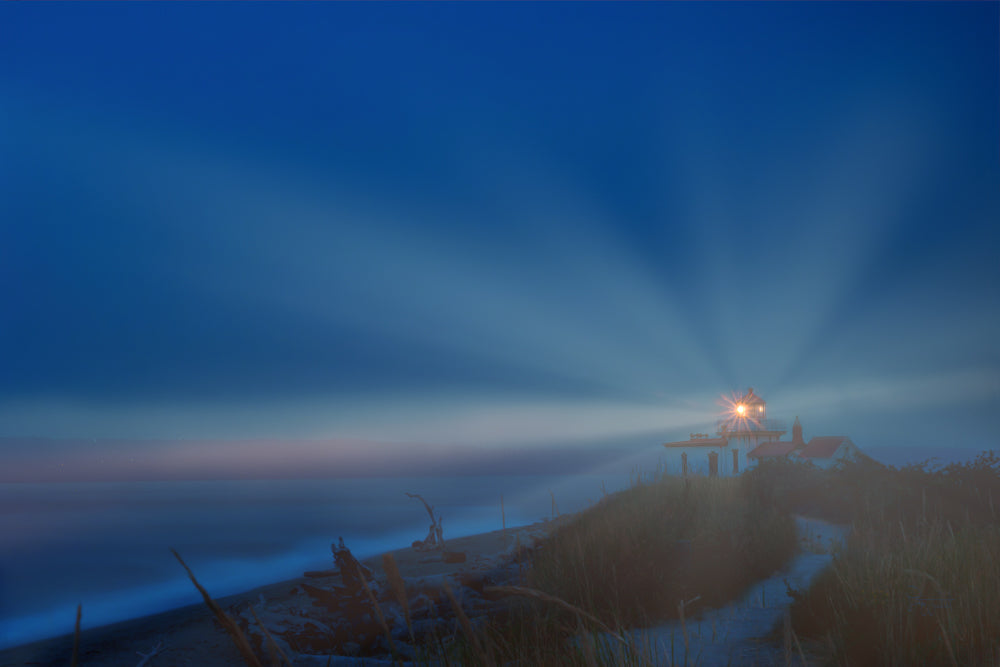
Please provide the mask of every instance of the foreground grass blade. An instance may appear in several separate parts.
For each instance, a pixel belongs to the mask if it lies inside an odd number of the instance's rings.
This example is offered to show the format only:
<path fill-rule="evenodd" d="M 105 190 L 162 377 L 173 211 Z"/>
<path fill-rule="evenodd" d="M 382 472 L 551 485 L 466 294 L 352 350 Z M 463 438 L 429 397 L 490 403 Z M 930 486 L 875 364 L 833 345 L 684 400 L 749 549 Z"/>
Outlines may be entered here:
<path fill-rule="evenodd" d="M 80 638 L 80 628 L 82 613 L 82 605 L 78 605 L 75 624 L 74 639 L 73 650 L 71 662 L 71 667 L 77 667 L 78 661 Z"/>
<path fill-rule="evenodd" d="M 263 667 L 251 648 L 246 637 L 234 620 L 223 611 L 196 579 L 193 573 L 181 557 L 175 550 L 171 549 L 172 553 L 185 570 L 194 585 L 201 594 L 206 604 L 220 623 L 231 636 L 244 661 L 248 667 Z"/>
<path fill-rule="evenodd" d="M 590 613 L 559 598 L 534 589 L 518 586 L 486 586 L 483 590 L 488 593 L 496 593 L 510 595 L 514 595 L 531 598 L 555 604 L 590 621 L 622 643 L 627 644 L 627 640 L 621 635 Z"/>

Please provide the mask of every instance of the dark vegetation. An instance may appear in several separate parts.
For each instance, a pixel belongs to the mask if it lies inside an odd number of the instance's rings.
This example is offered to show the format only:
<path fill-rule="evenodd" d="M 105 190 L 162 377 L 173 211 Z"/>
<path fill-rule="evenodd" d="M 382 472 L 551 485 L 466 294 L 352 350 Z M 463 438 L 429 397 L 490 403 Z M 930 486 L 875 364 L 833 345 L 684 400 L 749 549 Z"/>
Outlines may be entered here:
<path fill-rule="evenodd" d="M 811 638 L 833 665 L 1000 665 L 1000 457 L 988 451 L 969 463 L 936 466 L 930 461 L 895 469 L 870 461 L 842 465 L 830 471 L 784 462 L 764 465 L 758 471 L 766 501 L 791 510 L 851 523 L 853 529 L 845 545 L 835 552 L 832 566 L 818 577 L 808 591 L 793 591 L 792 619 L 794 630 L 801 637 Z"/>
<path fill-rule="evenodd" d="M 731 601 L 750 585 L 781 567 L 796 549 L 796 529 L 791 515 L 775 506 L 761 504 L 758 478 L 752 475 L 736 479 L 665 477 L 654 483 L 636 486 L 628 491 L 610 496 L 569 524 L 554 531 L 543 548 L 533 558 L 527 585 L 543 590 L 594 613 L 606 623 L 633 626 L 677 617 L 679 602 L 699 598 L 688 606 L 689 613 Z"/>
<path fill-rule="evenodd" d="M 539 549 L 531 553 L 523 590 L 505 614 L 496 615 L 470 637 L 463 637 L 457 644 L 458 664 L 635 665 L 649 664 L 650 647 L 637 646 L 625 636 L 626 629 L 694 614 L 703 607 L 719 606 L 739 597 L 752 583 L 782 567 L 798 548 L 794 518 L 776 504 L 761 504 L 760 478 L 749 475 L 739 478 L 663 477 L 609 496 L 552 533 Z"/>

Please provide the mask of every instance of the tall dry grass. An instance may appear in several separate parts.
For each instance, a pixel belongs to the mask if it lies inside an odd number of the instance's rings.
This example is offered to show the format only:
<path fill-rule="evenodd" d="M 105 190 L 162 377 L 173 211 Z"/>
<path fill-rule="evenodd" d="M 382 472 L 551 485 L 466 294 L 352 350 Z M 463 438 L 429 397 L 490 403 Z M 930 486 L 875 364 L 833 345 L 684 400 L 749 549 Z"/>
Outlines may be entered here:
<path fill-rule="evenodd" d="M 660 477 L 604 497 L 602 501 L 552 532 L 531 560 L 524 587 L 508 587 L 499 592 L 515 595 L 507 614 L 493 619 L 476 631 L 474 637 L 457 642 L 452 658 L 459 664 L 480 665 L 503 664 L 589 666 L 658 664 L 655 649 L 632 642 L 627 629 L 696 612 L 702 607 L 720 605 L 737 598 L 749 585 L 783 566 L 797 549 L 794 519 L 777 505 L 761 502 L 756 480 L 750 478 Z"/>
<path fill-rule="evenodd" d="M 525 597 L 512 600 L 511 608 L 507 614 L 475 629 L 463 627 L 463 633 L 445 650 L 426 654 L 428 663 L 460 665 L 474 667 L 494 667 L 500 665 L 550 665 L 554 667 L 651 667 L 659 663 L 651 646 L 643 646 L 625 634 L 624 628 L 609 628 L 586 612 L 562 600 L 537 591 L 512 586 L 506 593 Z"/>
<path fill-rule="evenodd" d="M 1000 665 L 1000 529 L 995 498 L 1000 497 L 1000 459 L 988 452 L 972 463 L 933 469 L 927 463 L 901 468 L 848 466 L 824 474 L 827 489 L 858 488 L 858 502 L 851 515 L 853 530 L 846 544 L 835 552 L 832 566 L 818 577 L 808 591 L 796 591 L 792 614 L 795 632 L 825 644 L 832 665 L 931 665 Z"/>
<path fill-rule="evenodd" d="M 794 519 L 776 506 L 758 502 L 754 481 L 740 478 L 662 477 L 610 496 L 551 534 L 543 549 L 533 558 L 527 584 L 556 596 L 593 613 L 607 624 L 632 626 L 675 617 L 678 601 L 700 597 L 699 606 L 713 606 L 734 599 L 751 584 L 781 567 L 797 549 Z"/>
<path fill-rule="evenodd" d="M 171 549 L 172 553 L 187 573 L 192 583 L 202 596 L 205 603 L 220 624 L 230 636 L 245 663 L 249 667 L 262 667 L 261 662 L 254 652 L 248 640 L 234 619 L 227 614 L 210 595 L 204 587 L 199 583 L 194 574 L 176 550 Z"/>

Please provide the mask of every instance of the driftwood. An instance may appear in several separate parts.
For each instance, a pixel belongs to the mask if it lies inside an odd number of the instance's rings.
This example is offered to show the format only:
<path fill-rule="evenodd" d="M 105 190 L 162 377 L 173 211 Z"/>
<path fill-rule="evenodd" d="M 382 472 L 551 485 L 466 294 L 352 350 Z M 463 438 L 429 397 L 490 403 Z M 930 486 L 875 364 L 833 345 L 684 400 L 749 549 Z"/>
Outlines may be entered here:
<path fill-rule="evenodd" d="M 340 570 L 334 569 L 329 570 L 309 571 L 304 571 L 304 576 L 308 578 L 322 578 L 334 576 L 338 574 Z"/>
<path fill-rule="evenodd" d="M 339 570 L 344 587 L 352 594 L 358 594 L 362 592 L 367 578 L 372 576 L 371 570 L 357 560 L 345 545 L 342 537 L 340 537 L 337 544 L 331 546 L 335 562 Z"/>
<path fill-rule="evenodd" d="M 302 582 L 301 588 L 313 601 L 314 605 L 326 608 L 328 611 L 335 612 L 339 611 L 341 604 L 341 596 L 332 591 L 312 586 Z"/>
<path fill-rule="evenodd" d="M 150 660 L 154 657 L 160 653 L 163 647 L 162 642 L 160 642 L 148 653 L 136 652 L 142 659 L 137 665 L 137 667 L 145 667 Z"/>
<path fill-rule="evenodd" d="M 424 506 L 431 520 L 428 535 L 423 541 L 415 541 L 412 546 L 418 550 L 433 549 L 444 549 L 444 544 L 442 522 L 442 518 L 439 513 L 435 518 L 434 509 L 421 495 L 406 492 L 408 497 L 420 500 Z"/>
<path fill-rule="evenodd" d="M 517 565 L 502 558 L 493 564 L 491 569 L 423 576 L 403 577 L 391 553 L 383 558 L 385 577 L 375 580 L 362 573 L 360 593 L 352 594 L 343 586 L 322 587 L 302 582 L 296 587 L 310 597 L 318 613 L 312 614 L 275 608 L 274 602 L 255 610 L 250 604 L 243 606 L 236 616 L 263 662 L 270 656 L 270 667 L 319 667 L 375 665 L 402 667 L 430 666 L 440 663 L 420 661 L 420 647 L 432 641 L 454 636 L 456 632 L 469 633 L 470 643 L 478 640 L 477 628 L 509 607 L 509 590 L 504 594 L 495 593 L 492 587 L 510 585 L 519 581 Z M 449 552 L 435 552 L 432 557 L 439 559 Z"/>

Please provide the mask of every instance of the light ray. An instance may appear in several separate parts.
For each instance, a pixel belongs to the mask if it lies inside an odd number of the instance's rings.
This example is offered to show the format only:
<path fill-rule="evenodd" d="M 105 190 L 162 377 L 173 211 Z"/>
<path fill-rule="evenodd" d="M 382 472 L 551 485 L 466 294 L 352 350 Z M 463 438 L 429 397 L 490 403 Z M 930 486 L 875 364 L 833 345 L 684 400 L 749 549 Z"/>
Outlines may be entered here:
<path fill-rule="evenodd" d="M 100 148 L 78 145 L 74 155 L 91 155 L 98 149 L 112 170 L 114 194 L 138 210 L 154 206 L 158 215 L 180 229 L 205 260 L 197 273 L 173 275 L 194 289 L 282 312 L 304 316 L 332 327 L 425 343 L 458 354 L 517 368 L 526 374 L 541 372 L 617 392 L 651 393 L 680 378 L 704 382 L 714 364 L 669 293 L 636 268 L 637 264 L 603 230 L 613 225 L 595 220 L 587 202 L 534 201 L 525 210 L 558 210 L 565 221 L 546 220 L 549 240 L 539 245 L 530 235 L 514 248 L 483 248 L 439 234 L 415 234 L 427 212 L 414 214 L 378 200 L 316 184 L 316 175 L 288 173 L 207 153 L 203 147 L 184 149 L 181 141 L 168 148 L 150 138 L 127 137 L 92 129 L 72 134 L 71 141 L 99 140 Z M 170 177 L 173 193 L 168 199 L 154 186 Z M 271 239 L 276 226 L 287 230 L 279 244 Z M 78 165 L 91 179 L 100 178 L 85 164 Z M 359 309 L 339 304 L 367 304 Z"/>

